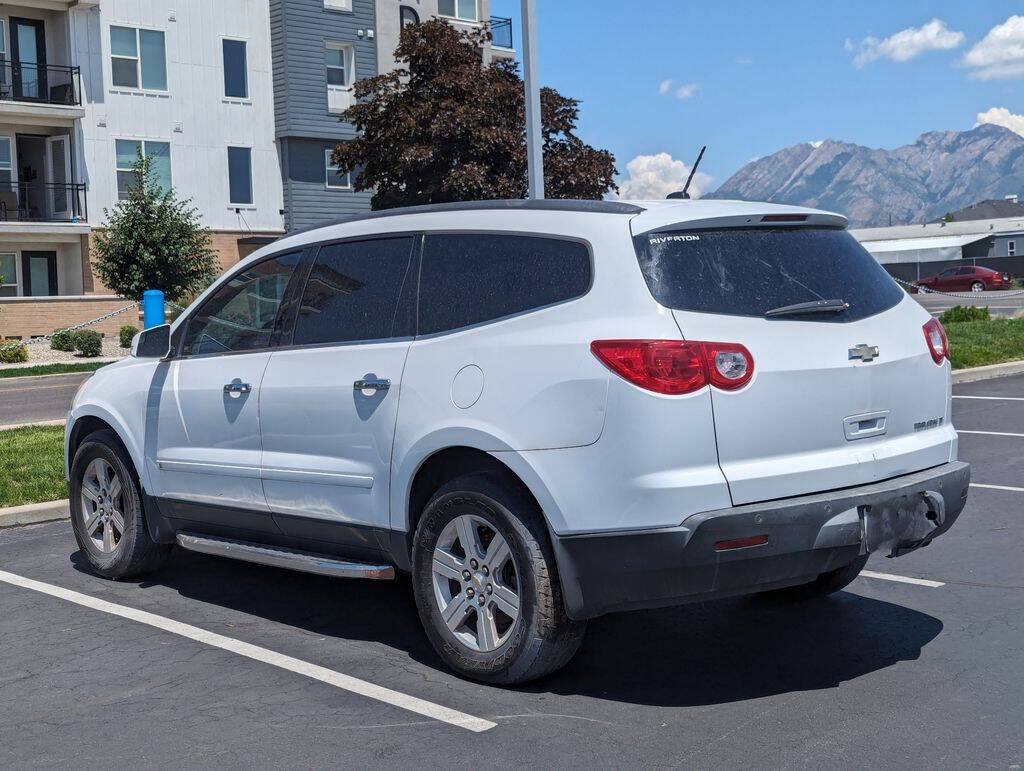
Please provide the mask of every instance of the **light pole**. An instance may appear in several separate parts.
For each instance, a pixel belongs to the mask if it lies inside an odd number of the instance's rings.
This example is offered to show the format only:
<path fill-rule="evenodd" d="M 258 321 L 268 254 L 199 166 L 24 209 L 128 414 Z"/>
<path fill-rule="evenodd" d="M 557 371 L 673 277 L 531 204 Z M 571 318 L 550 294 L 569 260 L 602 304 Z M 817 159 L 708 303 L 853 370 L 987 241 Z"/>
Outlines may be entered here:
<path fill-rule="evenodd" d="M 528 170 L 528 197 L 532 199 L 544 199 L 544 180 L 540 100 L 538 80 L 538 63 L 536 32 L 536 0 L 521 0 L 521 14 L 522 18 L 526 130 Z"/>

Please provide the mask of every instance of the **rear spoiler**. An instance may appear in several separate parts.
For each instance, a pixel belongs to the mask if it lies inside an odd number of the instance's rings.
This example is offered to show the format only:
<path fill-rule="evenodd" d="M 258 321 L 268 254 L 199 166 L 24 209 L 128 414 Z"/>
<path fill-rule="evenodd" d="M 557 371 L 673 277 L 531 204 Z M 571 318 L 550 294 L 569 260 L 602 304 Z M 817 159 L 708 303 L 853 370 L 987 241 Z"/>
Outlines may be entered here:
<path fill-rule="evenodd" d="M 649 209 L 631 218 L 631 229 L 634 236 L 649 233 L 668 231 L 738 228 L 749 227 L 809 227 L 846 229 L 849 221 L 841 215 L 811 209 L 797 210 L 766 210 L 754 209 L 753 204 L 749 213 L 686 218 L 687 212 L 684 207 L 661 207 Z"/>

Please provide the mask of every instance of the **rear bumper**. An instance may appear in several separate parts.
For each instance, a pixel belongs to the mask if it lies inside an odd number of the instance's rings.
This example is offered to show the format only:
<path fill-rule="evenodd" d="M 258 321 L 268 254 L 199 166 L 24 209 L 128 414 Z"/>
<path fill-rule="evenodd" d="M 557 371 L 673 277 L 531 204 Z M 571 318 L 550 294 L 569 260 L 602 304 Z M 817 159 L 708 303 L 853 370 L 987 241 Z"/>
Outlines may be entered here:
<path fill-rule="evenodd" d="M 555 537 L 554 544 L 568 614 L 575 619 L 595 617 L 611 611 L 656 607 L 758 592 L 813 581 L 819 574 L 844 566 L 863 553 L 878 551 L 894 557 L 925 545 L 949 529 L 965 506 L 971 470 L 967 463 L 951 462 L 931 469 L 872 484 L 829 492 L 739 506 L 692 515 L 676 528 Z M 768 536 L 762 545 L 720 551 L 722 541 Z"/>

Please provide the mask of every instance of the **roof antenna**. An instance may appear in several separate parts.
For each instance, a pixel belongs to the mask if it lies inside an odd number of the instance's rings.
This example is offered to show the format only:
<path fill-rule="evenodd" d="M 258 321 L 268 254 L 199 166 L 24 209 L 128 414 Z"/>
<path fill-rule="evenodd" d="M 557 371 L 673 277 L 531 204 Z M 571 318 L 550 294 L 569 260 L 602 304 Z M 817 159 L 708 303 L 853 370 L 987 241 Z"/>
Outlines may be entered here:
<path fill-rule="evenodd" d="M 691 199 L 688 193 L 688 189 L 706 149 L 706 145 L 701 148 L 701 149 L 686 181 L 683 190 L 671 193 L 667 197 L 667 199 Z"/>

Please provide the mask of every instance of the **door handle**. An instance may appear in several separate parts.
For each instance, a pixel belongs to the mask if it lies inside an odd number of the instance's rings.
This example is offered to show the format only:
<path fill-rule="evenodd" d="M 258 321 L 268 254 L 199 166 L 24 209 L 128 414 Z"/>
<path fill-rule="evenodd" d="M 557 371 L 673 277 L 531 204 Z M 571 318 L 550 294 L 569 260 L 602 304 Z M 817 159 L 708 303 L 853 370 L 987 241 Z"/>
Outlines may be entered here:
<path fill-rule="evenodd" d="M 391 380 L 384 378 L 378 378 L 374 379 L 362 379 L 354 381 L 353 388 L 358 391 L 367 390 L 386 391 L 390 388 Z"/>
<path fill-rule="evenodd" d="M 247 383 L 235 382 L 224 384 L 223 388 L 224 392 L 230 394 L 243 394 L 251 392 L 251 385 Z"/>

